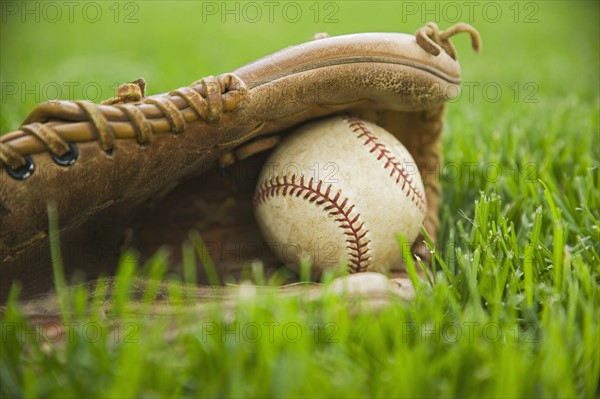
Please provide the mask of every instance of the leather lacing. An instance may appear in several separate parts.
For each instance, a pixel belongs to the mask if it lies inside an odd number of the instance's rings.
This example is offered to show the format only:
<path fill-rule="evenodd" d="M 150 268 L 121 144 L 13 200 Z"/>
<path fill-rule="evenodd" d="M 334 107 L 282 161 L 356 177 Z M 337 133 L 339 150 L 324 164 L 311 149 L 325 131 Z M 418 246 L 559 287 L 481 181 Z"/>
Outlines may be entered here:
<path fill-rule="evenodd" d="M 448 38 L 460 33 L 470 33 L 472 47 L 475 52 L 479 52 L 481 48 L 481 39 L 477 30 L 470 25 L 463 23 L 458 23 L 443 31 L 440 30 L 437 24 L 433 22 L 429 22 L 423 27 L 418 29 L 415 33 L 417 43 L 426 51 L 435 56 L 439 55 L 443 50 L 456 61 L 457 55 L 455 48 Z"/>
<path fill-rule="evenodd" d="M 248 91 L 246 85 L 234 74 L 224 74 L 217 77 L 208 77 L 195 82 L 188 87 L 179 88 L 165 95 L 153 97 L 145 97 L 145 81 L 142 79 L 120 86 L 115 97 L 98 104 L 85 101 L 74 101 L 83 112 L 85 120 L 78 114 L 70 117 L 78 122 L 90 122 L 97 134 L 99 145 L 109 156 L 115 148 L 116 135 L 106 114 L 106 105 L 117 108 L 125 115 L 135 132 L 137 142 L 141 145 L 146 145 L 151 141 L 153 134 L 166 132 L 155 131 L 144 112 L 139 106 L 143 104 L 150 104 L 160 109 L 169 126 L 169 131 L 175 134 L 182 134 L 186 128 L 186 122 L 183 111 L 190 107 L 197 117 L 209 123 L 215 123 L 220 119 L 223 113 L 234 110 L 247 95 Z M 69 112 L 56 107 L 56 101 L 38 105 L 17 133 L 33 136 L 42 143 L 57 164 L 65 166 L 74 163 L 78 154 L 75 143 L 66 141 L 56 129 L 56 124 L 45 124 L 51 120 L 62 120 Z M 5 165 L 10 176 L 17 179 L 26 179 L 36 170 L 30 155 L 20 153 L 7 142 L 0 143 L 0 162 Z M 180 109 L 170 96 L 178 96 L 185 100 L 185 105 Z M 58 103 L 73 103 L 67 101 Z"/>

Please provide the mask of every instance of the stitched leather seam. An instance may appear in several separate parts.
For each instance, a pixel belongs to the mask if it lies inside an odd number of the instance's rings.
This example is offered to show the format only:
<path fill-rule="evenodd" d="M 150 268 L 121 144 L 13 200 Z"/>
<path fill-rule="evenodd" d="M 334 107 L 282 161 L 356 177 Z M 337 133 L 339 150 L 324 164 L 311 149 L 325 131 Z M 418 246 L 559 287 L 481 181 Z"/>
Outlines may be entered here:
<path fill-rule="evenodd" d="M 385 162 L 383 167 L 390 170 L 389 176 L 394 179 L 396 184 L 402 184 L 401 187 L 407 198 L 423 212 L 426 211 L 427 203 L 423 192 L 419 191 L 400 160 L 393 156 L 390 151 L 384 143 L 380 142 L 378 137 L 372 133 L 362 121 L 353 117 L 345 115 L 343 117 L 352 131 L 357 134 L 356 139 L 364 139 L 363 145 L 370 147 L 369 153 L 375 153 L 377 160 Z"/>
<path fill-rule="evenodd" d="M 460 84 L 462 78 L 451 76 L 434 67 L 422 64 L 414 61 L 406 60 L 399 61 L 388 57 L 343 57 L 345 58 L 325 61 L 320 62 L 316 62 L 308 66 L 300 67 L 277 74 L 270 75 L 269 77 L 249 83 L 248 89 L 252 89 L 267 84 L 282 78 L 323 68 L 334 66 L 339 66 L 364 63 L 377 63 L 399 65 L 415 69 L 432 75 L 450 84 Z"/>
<path fill-rule="evenodd" d="M 368 254 L 370 241 L 367 237 L 368 231 L 361 220 L 361 216 L 358 212 L 353 218 L 351 214 L 355 206 L 349 204 L 348 198 L 341 199 L 341 189 L 332 195 L 332 184 L 325 184 L 320 179 L 316 185 L 312 177 L 307 183 L 302 175 L 298 181 L 295 174 L 290 177 L 286 176 L 276 176 L 264 182 L 258 190 L 254 198 L 254 208 L 258 207 L 270 198 L 278 196 L 302 198 L 319 207 L 324 206 L 323 210 L 329 215 L 334 217 L 337 224 L 343 230 L 346 237 L 347 248 L 349 257 L 349 269 L 354 273 L 367 270 L 371 258 Z"/>

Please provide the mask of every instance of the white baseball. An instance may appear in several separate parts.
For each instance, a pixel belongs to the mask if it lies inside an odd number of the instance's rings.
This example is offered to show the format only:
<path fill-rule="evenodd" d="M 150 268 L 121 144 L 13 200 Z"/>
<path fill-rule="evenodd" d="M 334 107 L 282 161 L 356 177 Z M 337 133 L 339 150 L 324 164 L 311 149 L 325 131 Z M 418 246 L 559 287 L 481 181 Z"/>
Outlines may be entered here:
<path fill-rule="evenodd" d="M 254 199 L 256 217 L 265 239 L 278 257 L 287 264 L 295 265 L 304 257 L 311 259 L 314 272 L 319 273 L 328 268 L 343 264 L 348 265 L 350 272 L 385 271 L 402 264 L 402 255 L 395 235 L 400 232 L 411 244 L 416 238 L 426 213 L 426 200 L 422 181 L 415 162 L 406 148 L 391 134 L 375 124 L 348 116 L 336 116 L 309 123 L 300 127 L 278 146 L 264 166 L 258 181 Z"/>

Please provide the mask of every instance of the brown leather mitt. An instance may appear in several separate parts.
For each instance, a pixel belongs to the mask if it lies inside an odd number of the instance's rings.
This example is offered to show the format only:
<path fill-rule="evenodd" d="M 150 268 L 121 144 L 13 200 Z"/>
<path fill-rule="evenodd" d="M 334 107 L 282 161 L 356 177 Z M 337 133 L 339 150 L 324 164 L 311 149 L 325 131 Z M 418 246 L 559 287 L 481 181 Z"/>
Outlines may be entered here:
<path fill-rule="evenodd" d="M 135 248 L 144 260 L 164 244 L 172 250 L 171 264 L 178 265 L 180 247 L 192 229 L 200 233 L 221 275 L 235 274 L 239 266 L 259 258 L 268 269 L 279 266 L 261 238 L 253 213 L 252 198 L 258 174 L 268 153 L 288 130 L 309 120 L 344 111 L 380 125 L 392 133 L 408 148 L 421 171 L 429 210 L 423 226 L 435 240 L 438 228 L 440 141 L 444 116 L 444 103 L 459 94 L 460 69 L 450 37 L 461 32 L 469 32 L 474 49 L 479 50 L 480 39 L 476 29 L 460 23 L 442 32 L 431 22 L 412 35 L 397 33 L 368 33 L 331 37 L 317 35 L 313 41 L 284 49 L 227 73 L 204 78 L 172 92 L 146 97 L 143 78 L 120 87 L 116 97 L 99 104 L 82 101 L 50 101 L 35 107 L 19 129 L 0 137 L 1 300 L 5 301 L 11 282 L 20 281 L 24 297 L 45 291 L 52 286 L 52 252 L 49 240 L 48 202 L 57 204 L 63 267 L 68 277 L 80 269 L 88 279 L 113 272 L 123 248 Z M 416 239 L 414 253 L 427 260 L 427 251 L 423 251 L 422 239 Z"/>

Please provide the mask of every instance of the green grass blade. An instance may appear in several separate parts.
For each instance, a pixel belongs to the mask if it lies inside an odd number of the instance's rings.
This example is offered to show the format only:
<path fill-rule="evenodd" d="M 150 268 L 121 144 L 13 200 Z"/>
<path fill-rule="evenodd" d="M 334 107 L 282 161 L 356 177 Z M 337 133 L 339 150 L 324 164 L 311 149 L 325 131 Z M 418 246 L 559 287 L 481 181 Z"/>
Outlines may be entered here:
<path fill-rule="evenodd" d="M 192 243 L 197 253 L 198 257 L 202 263 L 204 269 L 208 280 L 210 285 L 221 285 L 221 280 L 217 271 L 217 269 L 200 234 L 195 230 L 191 230 L 188 236 Z"/>
<path fill-rule="evenodd" d="M 194 248 L 191 243 L 186 241 L 182 245 L 183 279 L 186 284 L 190 284 L 195 285 L 198 281 L 196 265 L 196 258 Z"/>
<path fill-rule="evenodd" d="M 553 221 L 553 256 L 554 278 L 554 285 L 557 292 L 559 292 L 563 284 L 563 272 L 564 230 L 561 215 L 561 210 L 556 205 L 551 191 L 548 186 L 544 181 L 540 180 L 540 182 L 544 188 L 544 196 L 549 205 Z"/>
<path fill-rule="evenodd" d="M 418 291 L 421 283 L 417 273 L 416 267 L 413 259 L 413 255 L 411 249 L 406 240 L 404 236 L 400 234 L 396 234 L 396 238 L 401 251 L 403 256 L 403 259 L 406 265 L 408 274 L 411 281 L 416 291 Z"/>
<path fill-rule="evenodd" d="M 524 282 L 524 288 L 527 307 L 533 306 L 534 300 L 534 256 L 537 250 L 542 224 L 542 209 L 541 206 L 536 209 L 533 227 L 529 242 L 525 247 L 523 264 Z"/>
<path fill-rule="evenodd" d="M 54 287 L 59 301 L 59 305 L 62 313 L 65 315 L 70 314 L 67 308 L 66 293 L 66 280 L 64 274 L 64 269 L 62 261 L 62 256 L 59 226 L 59 218 L 56 203 L 50 201 L 47 205 L 48 218 L 50 251 L 52 262 Z"/>

